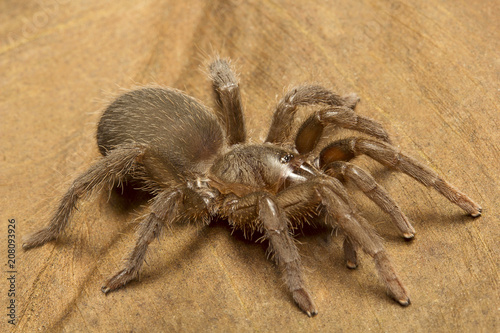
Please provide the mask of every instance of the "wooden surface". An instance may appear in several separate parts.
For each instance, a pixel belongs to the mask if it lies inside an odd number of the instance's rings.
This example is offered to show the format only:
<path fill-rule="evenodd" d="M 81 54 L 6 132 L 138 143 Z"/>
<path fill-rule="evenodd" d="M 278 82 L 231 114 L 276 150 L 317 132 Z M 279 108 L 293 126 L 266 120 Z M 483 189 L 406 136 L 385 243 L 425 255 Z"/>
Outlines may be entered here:
<path fill-rule="evenodd" d="M 499 144 L 500 10 L 498 0 L 391 1 L 204 1 L 123 1 L 106 4 L 100 1 L 1 1 L 0 5 L 0 151 L 0 249 L 2 264 L 7 263 L 7 219 L 16 219 L 18 247 L 22 236 L 46 224 L 54 206 L 73 178 L 98 156 L 95 140 L 95 125 L 105 104 L 122 89 L 153 82 L 181 89 L 212 106 L 210 85 L 200 67 L 213 49 L 238 61 L 248 130 L 253 141 L 260 141 L 266 134 L 273 106 L 286 87 L 303 82 L 319 82 L 342 92 L 357 92 L 362 100 L 357 111 L 382 123 L 400 148 L 429 165 L 484 206 L 484 216 L 473 220 L 445 199 L 403 175 L 391 173 L 364 157 L 358 162 L 371 170 L 399 203 L 414 224 L 418 234 L 414 242 L 402 242 L 385 214 L 354 192 L 365 215 L 377 228 L 412 296 L 412 305 L 403 309 L 386 296 L 370 258 L 363 254 L 360 267 L 352 272 L 344 267 L 341 238 L 324 231 L 308 232 L 298 238 L 309 285 L 320 313 L 309 319 L 292 302 L 273 263 L 265 258 L 265 244 L 247 241 L 221 223 L 200 230 L 194 226 L 179 227 L 151 247 L 140 281 L 105 297 L 100 290 L 103 281 L 120 267 L 122 256 L 133 243 L 134 219 L 141 211 L 139 204 L 126 210 L 115 194 L 108 203 L 106 193 L 83 202 L 62 240 L 27 252 L 17 250 L 16 311 L 18 318 L 16 326 L 6 324 L 7 284 L 4 271 L 0 282 L 2 315 L 0 326 L 16 332 L 44 331 L 237 331 L 454 332 L 499 331 Z"/>

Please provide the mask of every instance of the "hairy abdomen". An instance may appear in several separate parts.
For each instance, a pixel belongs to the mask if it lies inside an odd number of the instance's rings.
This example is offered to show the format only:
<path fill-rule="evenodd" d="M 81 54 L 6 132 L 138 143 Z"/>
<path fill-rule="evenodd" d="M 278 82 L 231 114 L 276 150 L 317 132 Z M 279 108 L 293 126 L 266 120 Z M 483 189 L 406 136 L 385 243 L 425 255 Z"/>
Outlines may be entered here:
<path fill-rule="evenodd" d="M 155 160 L 168 169 L 173 169 L 181 176 L 185 176 L 189 172 L 199 172 L 212 161 L 225 145 L 225 135 L 215 116 L 204 106 L 192 98 L 176 90 L 155 87 L 136 90 L 126 93 L 113 102 L 104 112 L 97 128 L 97 141 L 101 154 L 105 155 L 115 147 L 123 144 L 134 143 L 144 144 L 149 147 L 150 153 L 155 156 Z"/>

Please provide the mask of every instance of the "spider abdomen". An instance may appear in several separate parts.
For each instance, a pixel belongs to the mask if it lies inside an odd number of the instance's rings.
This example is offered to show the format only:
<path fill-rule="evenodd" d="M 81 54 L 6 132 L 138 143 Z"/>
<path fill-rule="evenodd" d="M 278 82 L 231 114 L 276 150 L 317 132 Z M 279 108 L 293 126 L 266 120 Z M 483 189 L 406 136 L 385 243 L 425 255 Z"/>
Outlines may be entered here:
<path fill-rule="evenodd" d="M 213 159 L 221 150 L 225 144 L 225 134 L 215 116 L 204 106 L 193 98 L 173 89 L 154 87 L 130 91 L 117 98 L 104 112 L 99 122 L 97 130 L 97 141 L 101 154 L 105 155 L 114 148 L 124 144 L 145 144 L 154 155 L 156 163 L 160 163 L 170 171 L 173 167 L 179 176 L 186 176 L 189 171 L 199 171 Z"/>

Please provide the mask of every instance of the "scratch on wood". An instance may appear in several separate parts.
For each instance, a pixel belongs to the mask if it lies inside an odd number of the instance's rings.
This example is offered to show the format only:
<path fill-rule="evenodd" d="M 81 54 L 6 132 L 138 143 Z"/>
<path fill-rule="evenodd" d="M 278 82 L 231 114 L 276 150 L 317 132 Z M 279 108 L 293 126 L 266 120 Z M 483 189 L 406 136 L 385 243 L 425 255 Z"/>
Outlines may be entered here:
<path fill-rule="evenodd" d="M 244 310 L 247 315 L 248 315 L 248 311 L 238 292 L 238 290 L 235 283 L 231 277 L 231 275 L 227 270 L 225 266 L 219 256 L 216 250 L 215 245 L 213 248 L 212 246 L 212 251 L 213 255 L 222 271 L 223 271 L 225 276 L 227 280 L 231 285 L 232 289 L 234 292 L 241 306 Z"/>

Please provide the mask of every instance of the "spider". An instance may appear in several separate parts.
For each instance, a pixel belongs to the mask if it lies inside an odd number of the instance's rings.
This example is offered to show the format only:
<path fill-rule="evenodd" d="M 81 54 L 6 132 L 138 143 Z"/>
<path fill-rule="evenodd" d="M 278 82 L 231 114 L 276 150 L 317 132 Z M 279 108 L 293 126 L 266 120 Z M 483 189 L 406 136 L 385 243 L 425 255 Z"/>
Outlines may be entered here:
<path fill-rule="evenodd" d="M 293 237 L 293 231 L 305 223 L 321 223 L 341 230 L 345 236 L 343 246 L 347 267 L 354 268 L 358 265 L 357 253 L 361 249 L 372 257 L 389 295 L 404 307 L 410 304 L 409 293 L 398 276 L 378 235 L 364 217 L 359 213 L 344 187 L 343 181 L 350 180 L 389 216 L 404 238 L 412 239 L 416 232 L 398 205 L 368 172 L 348 161 L 359 155 L 366 155 L 384 165 L 403 172 L 425 185 L 433 188 L 475 218 L 481 214 L 481 207 L 425 165 L 398 151 L 391 143 L 387 133 L 379 123 L 354 112 L 359 99 L 355 94 L 340 96 L 318 85 L 300 85 L 287 92 L 278 103 L 265 142 L 260 144 L 247 143 L 238 79 L 228 60 L 217 57 L 207 66 L 219 108 L 215 113 L 193 98 L 177 90 L 159 87 L 146 87 L 124 93 L 106 108 L 97 126 L 97 142 L 102 157 L 75 180 L 61 200 L 48 226 L 28 236 L 22 246 L 26 249 L 39 246 L 57 238 L 66 227 L 78 200 L 89 193 L 131 181 L 139 182 L 144 189 L 152 193 L 149 210 L 140 223 L 137 232 L 135 245 L 126 257 L 123 268 L 107 280 L 102 288 L 104 294 L 117 289 L 138 276 L 150 242 L 161 233 L 163 228 L 176 222 L 193 220 L 208 224 L 216 217 L 222 217 L 234 228 L 243 230 L 245 234 L 257 231 L 269 242 L 269 249 L 282 273 L 285 283 L 298 307 L 309 316 L 317 315 L 317 308 L 305 282 L 300 256 Z M 353 137 L 341 139 L 326 145 L 317 156 L 313 153 L 326 126 L 353 129 L 374 138 Z M 293 138 L 291 129 L 298 107 L 310 105 L 322 105 L 298 129 Z"/>

